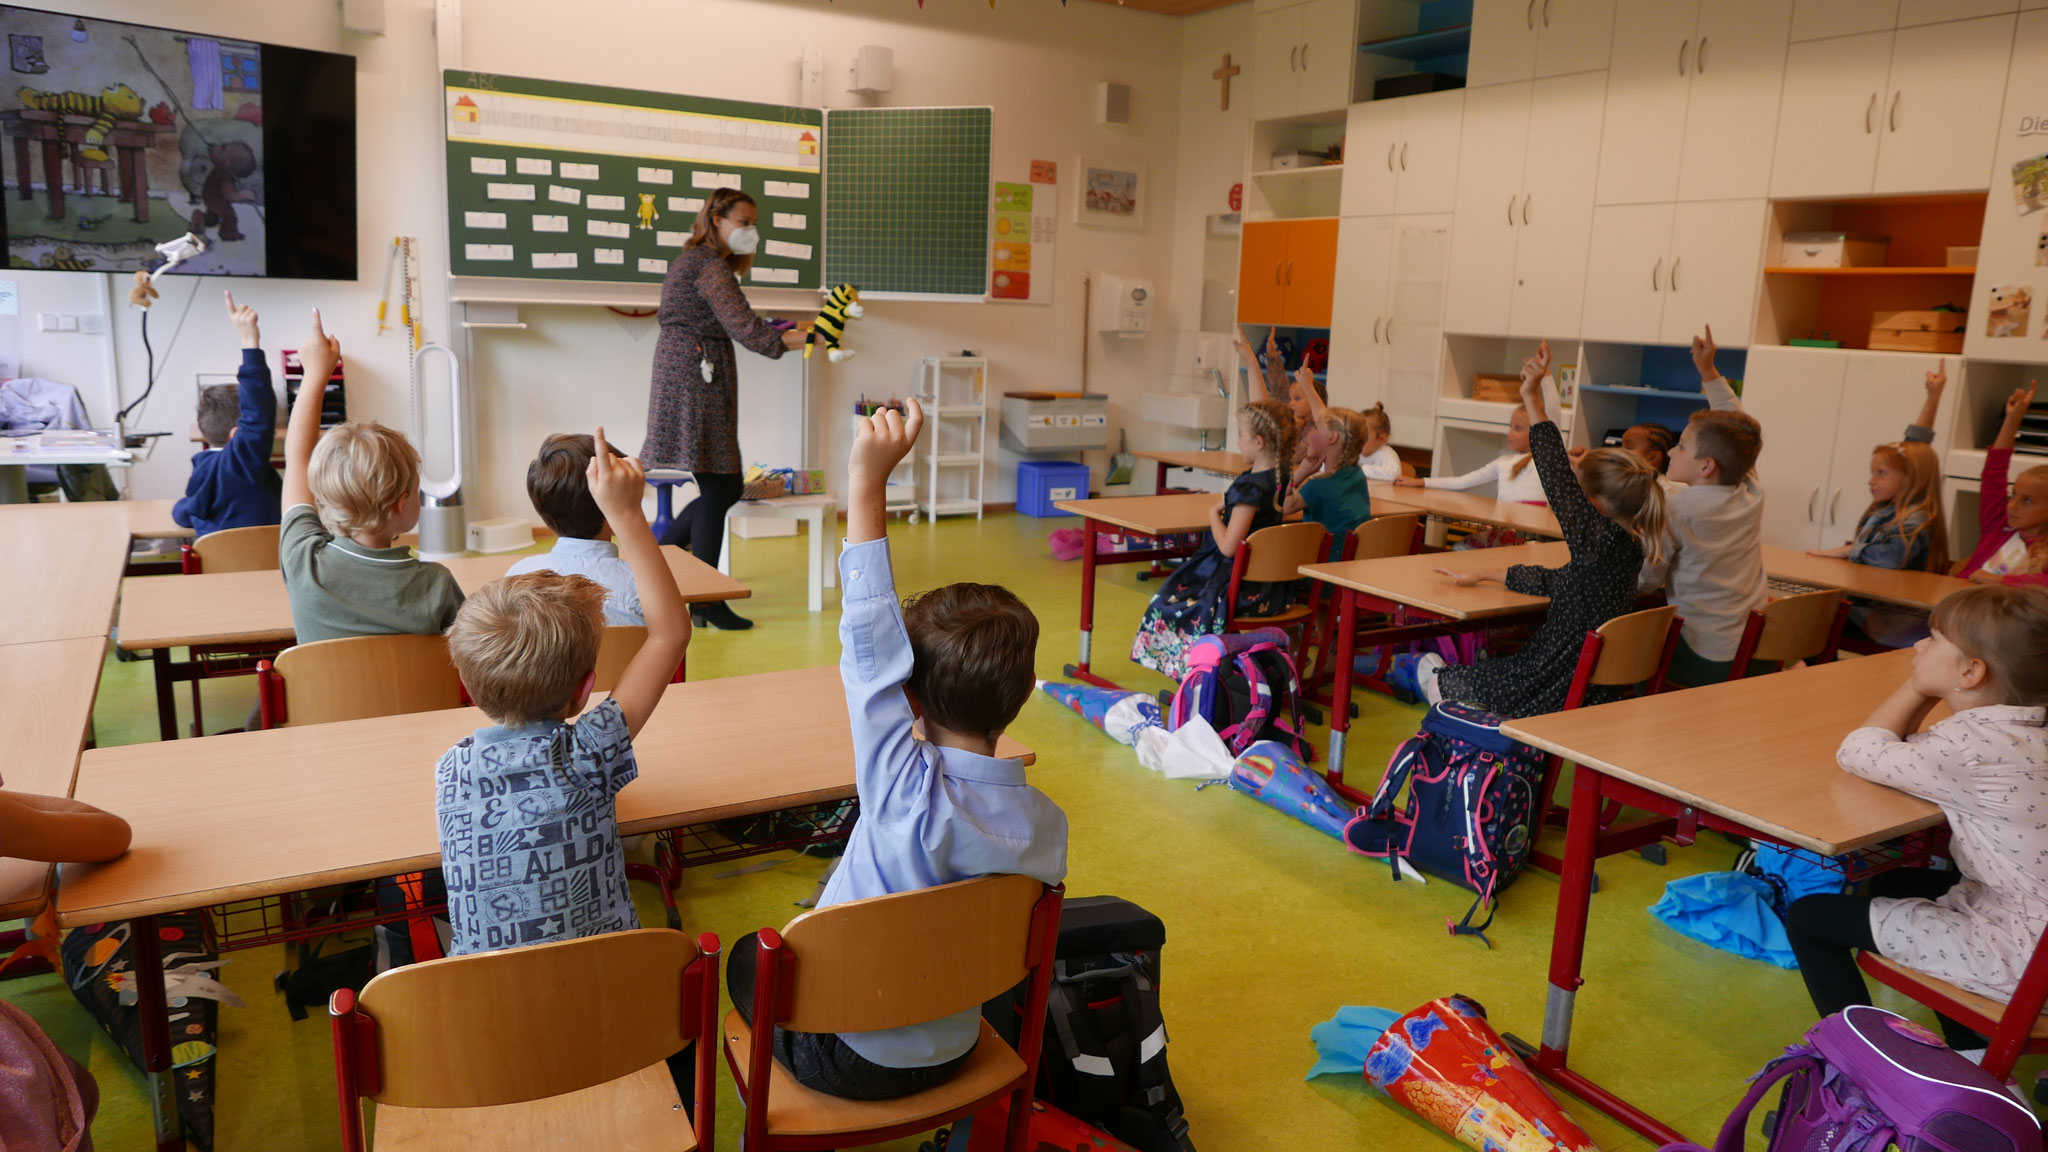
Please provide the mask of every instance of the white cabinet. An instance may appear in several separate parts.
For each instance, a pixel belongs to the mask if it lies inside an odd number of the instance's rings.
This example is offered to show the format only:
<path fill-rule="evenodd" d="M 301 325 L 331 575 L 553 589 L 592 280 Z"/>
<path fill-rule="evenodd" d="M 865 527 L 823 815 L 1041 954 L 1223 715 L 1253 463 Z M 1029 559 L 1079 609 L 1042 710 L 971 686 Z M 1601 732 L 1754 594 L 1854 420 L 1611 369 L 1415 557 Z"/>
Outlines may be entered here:
<path fill-rule="evenodd" d="M 1515 213 L 1521 202 L 1521 180 L 1529 137 L 1529 110 L 1533 84 L 1525 83 L 1467 89 L 1461 134 L 1449 278 L 1444 321 L 1446 331 L 1477 334 L 1497 334 L 1506 332 L 1512 296 L 1518 226 Z"/>
<path fill-rule="evenodd" d="M 1329 403 L 1362 411 L 1384 398 L 1388 348 L 1384 327 L 1392 313 L 1393 274 L 1396 246 L 1396 221 L 1391 215 L 1344 219 L 1338 235 L 1338 263 L 1333 298 L 1330 354 L 1327 381 Z"/>
<path fill-rule="evenodd" d="M 1608 64 L 1616 0 L 1474 0 L 1471 45 L 1467 70 L 1468 83 L 1474 87 L 1602 69 Z"/>
<path fill-rule="evenodd" d="M 1898 12 L 1898 27 L 1905 27 L 1967 19 L 2016 12 L 2022 5 L 2016 0 L 1901 0 Z"/>
<path fill-rule="evenodd" d="M 1749 343 L 1766 209 L 1764 200 L 1604 206 L 1595 209 L 1581 334 L 1588 340 L 1634 343 L 1684 344 L 1707 325 L 1713 328 L 1717 342 L 1730 348 Z"/>
<path fill-rule="evenodd" d="M 1328 381 L 1330 402 L 1360 410 L 1384 402 L 1393 425 L 1395 443 L 1424 447 L 1431 443 L 1439 365 L 1445 273 L 1449 257 L 1451 218 L 1447 215 L 1347 219 L 1338 235 L 1339 264 L 1332 321 L 1332 351 Z"/>
<path fill-rule="evenodd" d="M 1757 467 L 1765 492 L 1764 543 L 1793 548 L 1832 547 L 1849 541 L 1868 502 L 1869 454 L 1878 444 L 1894 442 L 1918 411 L 1924 397 L 1924 375 L 1940 358 L 1914 354 L 1761 347 L 1749 351 L 1743 405 L 1762 424 L 1764 445 Z"/>
<path fill-rule="evenodd" d="M 1600 204 L 1668 202 L 1676 199 L 1758 198 L 1767 192 L 1772 136 L 1758 126 L 1775 124 L 1789 30 L 1790 0 L 1621 0 L 1616 18 L 1597 195 Z"/>
<path fill-rule="evenodd" d="M 1309 0 L 1305 2 L 1256 10 L 1253 88 L 1253 118 L 1276 119 L 1303 113 L 1336 110 L 1351 103 L 1354 79 L 1358 73 L 1356 0 Z"/>
<path fill-rule="evenodd" d="M 1795 0 L 1791 28 L 1791 38 L 1794 42 L 1891 30 L 1897 23 L 1899 0 Z"/>
<path fill-rule="evenodd" d="M 1771 195 L 1783 198 L 1987 189 L 2001 93 L 2010 61 L 2015 17 L 2004 15 L 1794 44 L 1788 58 L 1771 184 Z"/>
<path fill-rule="evenodd" d="M 1455 208 L 1460 135 L 1465 92 L 1455 90 L 1390 100 L 1359 103 L 1349 108 L 1346 130 L 1347 166 L 1341 192 L 1341 216 L 1446 213 Z"/>

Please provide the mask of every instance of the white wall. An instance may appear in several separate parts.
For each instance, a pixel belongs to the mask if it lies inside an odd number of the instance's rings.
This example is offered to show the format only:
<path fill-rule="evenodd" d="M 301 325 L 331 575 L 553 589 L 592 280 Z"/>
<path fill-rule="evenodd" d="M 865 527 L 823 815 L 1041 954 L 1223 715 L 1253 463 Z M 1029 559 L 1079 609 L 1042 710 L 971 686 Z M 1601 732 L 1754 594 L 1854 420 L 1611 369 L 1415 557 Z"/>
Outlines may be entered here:
<path fill-rule="evenodd" d="M 824 48 L 829 105 L 860 103 L 841 82 L 852 50 L 869 43 L 894 49 L 897 87 L 883 101 L 894 106 L 993 104 L 995 179 L 1024 180 L 1031 159 L 1057 160 L 1063 181 L 1055 297 L 1052 306 L 875 302 L 850 332 L 855 360 L 813 367 L 814 466 L 842 469 L 854 399 L 907 392 L 918 356 L 972 348 L 991 357 L 993 390 L 1079 388 L 1083 275 L 1112 271 L 1151 278 L 1161 296 L 1162 320 L 1155 338 L 1113 343 L 1093 336 L 1088 388 L 1111 394 L 1115 424 L 1136 422 L 1139 392 L 1164 385 L 1178 317 L 1198 315 L 1200 218 L 1223 201 L 1214 169 L 1225 152 L 1234 171 L 1242 151 L 1242 117 L 1216 118 L 1211 37 L 1225 37 L 1240 62 L 1251 58 L 1249 5 L 1185 23 L 1104 4 L 935 4 L 921 11 L 898 0 L 701 0 L 604 5 L 601 19 L 546 0 L 465 0 L 462 32 L 464 68 L 779 103 L 799 102 L 797 60 L 806 45 Z M 236 297 L 262 310 L 268 349 L 297 343 L 306 309 L 317 304 L 344 342 L 352 415 L 409 426 L 404 341 L 372 336 L 385 244 L 398 232 L 423 240 L 429 339 L 448 339 L 434 15 L 429 0 L 387 0 L 387 35 L 363 39 L 340 31 L 335 6 L 318 0 L 77 0 L 82 13 L 357 54 L 361 282 L 240 282 Z M 527 515 L 523 467 L 544 433 L 603 422 L 618 444 L 637 449 L 643 435 L 654 326 L 597 308 L 526 307 L 527 331 L 478 332 L 472 358 L 480 474 L 466 487 L 470 516 Z M 234 336 L 219 313 L 219 281 L 203 282 L 182 336 L 161 360 L 161 382 L 143 423 L 182 430 L 189 424 L 193 373 L 234 369 Z M 1071 224 L 1076 159 L 1082 155 L 1147 165 L 1154 185 L 1147 229 L 1140 234 L 1082 229 Z M 797 368 L 742 353 L 743 450 L 751 461 L 791 463 Z M 78 383 L 102 420 L 103 353 L 95 337 L 34 333 L 31 315 L 23 333 L 23 370 Z M 22 272 L 23 311 L 97 311 L 100 277 Z M 1211 113 L 1200 140 L 1201 205 L 1185 209 L 1175 194 L 1186 140 L 1180 113 L 1190 90 Z M 187 470 L 181 441 L 134 473 L 136 496 L 178 493 Z M 117 299 L 116 333 L 123 394 L 140 393 L 143 363 L 135 318 Z M 1132 85 L 1132 124 L 1110 128 L 1094 124 L 1094 86 L 1107 78 Z M 160 355 L 191 290 L 172 276 L 150 324 Z M 989 499 L 1012 500 L 1015 457 L 1006 452 L 989 469 Z M 1201 57 L 1183 66 L 1183 40 L 1202 27 Z M 1246 76 L 1237 78 L 1232 105 L 1248 109 Z"/>

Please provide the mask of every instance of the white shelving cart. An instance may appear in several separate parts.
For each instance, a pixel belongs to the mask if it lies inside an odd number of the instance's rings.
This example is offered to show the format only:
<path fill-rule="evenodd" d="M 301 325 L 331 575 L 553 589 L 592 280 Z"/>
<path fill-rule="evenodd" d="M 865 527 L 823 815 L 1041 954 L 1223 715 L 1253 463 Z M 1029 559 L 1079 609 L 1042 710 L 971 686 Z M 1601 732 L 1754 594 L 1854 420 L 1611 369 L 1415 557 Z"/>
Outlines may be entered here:
<path fill-rule="evenodd" d="M 927 427 L 918 444 L 917 477 L 922 489 L 916 500 L 918 511 L 927 516 L 973 513 L 978 519 L 983 515 L 987 414 L 987 358 L 930 356 L 920 360 L 917 393 L 926 413 Z"/>

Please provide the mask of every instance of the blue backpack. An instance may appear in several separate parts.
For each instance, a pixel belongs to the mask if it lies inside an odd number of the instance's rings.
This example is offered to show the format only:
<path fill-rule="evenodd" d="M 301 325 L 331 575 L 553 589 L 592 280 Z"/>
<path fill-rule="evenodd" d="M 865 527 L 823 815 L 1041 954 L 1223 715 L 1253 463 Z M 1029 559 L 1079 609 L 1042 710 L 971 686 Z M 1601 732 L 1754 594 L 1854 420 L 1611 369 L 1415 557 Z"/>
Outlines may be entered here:
<path fill-rule="evenodd" d="M 1217 733 L 1233 756 L 1239 756 L 1259 740 L 1277 740 L 1305 762 L 1314 756 L 1305 739 L 1299 678 L 1289 652 L 1287 635 L 1277 628 L 1261 628 L 1239 633 L 1205 635 L 1189 646 L 1186 655 L 1187 671 L 1174 694 L 1168 720 L 1168 730 L 1178 729 L 1190 716 L 1200 715 Z"/>
<path fill-rule="evenodd" d="M 1478 894 L 1462 921 L 1449 927 L 1451 934 L 1484 937 L 1499 896 L 1524 869 L 1534 844 L 1545 755 L 1500 734 L 1499 726 L 1506 718 L 1469 705 L 1447 702 L 1432 706 L 1417 734 L 1398 746 L 1372 802 L 1346 825 L 1343 839 L 1352 852 L 1388 859 L 1398 881 L 1402 860 Z M 1404 785 L 1408 787 L 1407 803 L 1397 814 L 1393 806 Z M 1472 919 L 1482 905 L 1489 907 L 1487 919 L 1474 927 Z"/>

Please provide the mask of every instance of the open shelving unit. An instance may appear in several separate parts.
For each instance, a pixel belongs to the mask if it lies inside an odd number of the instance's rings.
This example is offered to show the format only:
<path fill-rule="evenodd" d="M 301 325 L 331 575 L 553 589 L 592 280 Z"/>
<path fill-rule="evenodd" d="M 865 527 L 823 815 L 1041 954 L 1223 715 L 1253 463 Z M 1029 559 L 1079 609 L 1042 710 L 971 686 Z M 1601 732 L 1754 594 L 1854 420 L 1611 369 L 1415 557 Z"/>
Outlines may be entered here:
<path fill-rule="evenodd" d="M 1689 347 L 1588 342 L 1583 346 L 1574 419 L 1579 438 L 1573 442 L 1588 447 L 1601 447 L 1609 436 L 1638 423 L 1657 423 L 1680 433 L 1694 412 L 1708 405 Z M 1739 389 L 1746 370 L 1746 350 L 1723 348 L 1717 352 L 1716 368 Z"/>
<path fill-rule="evenodd" d="M 1776 202 L 1771 205 L 1767 254 L 1754 343 L 1783 345 L 1802 338 L 1834 339 L 1845 349 L 1867 349 L 1872 318 L 1877 313 L 1951 306 L 1966 311 L 1971 304 L 1976 268 L 1948 264 L 1947 248 L 1979 245 L 1987 202 L 1985 193 Z M 1885 266 L 1837 268 L 1787 268 L 1768 263 L 1780 254 L 1785 234 L 1826 229 L 1888 238 Z"/>
<path fill-rule="evenodd" d="M 919 362 L 917 391 L 930 426 L 918 444 L 918 479 L 924 488 L 915 499 L 917 512 L 928 517 L 972 513 L 979 519 L 983 515 L 986 463 L 987 395 L 986 384 L 988 361 L 982 357 L 926 356 Z"/>
<path fill-rule="evenodd" d="M 1474 5 L 1472 0 L 1422 0 L 1414 5 L 1416 18 L 1414 31 L 1371 39 L 1358 44 L 1358 51 L 1363 55 L 1412 63 L 1416 72 L 1431 72 L 1462 77 L 1466 75 L 1470 49 Z"/>

